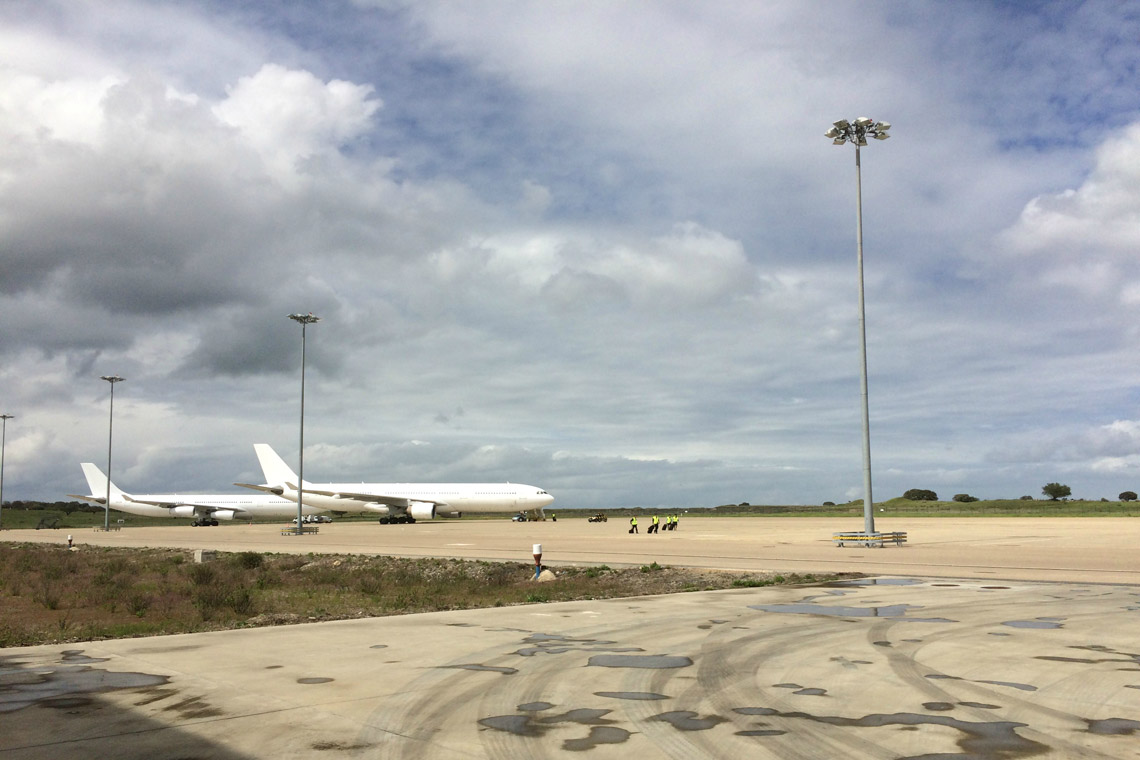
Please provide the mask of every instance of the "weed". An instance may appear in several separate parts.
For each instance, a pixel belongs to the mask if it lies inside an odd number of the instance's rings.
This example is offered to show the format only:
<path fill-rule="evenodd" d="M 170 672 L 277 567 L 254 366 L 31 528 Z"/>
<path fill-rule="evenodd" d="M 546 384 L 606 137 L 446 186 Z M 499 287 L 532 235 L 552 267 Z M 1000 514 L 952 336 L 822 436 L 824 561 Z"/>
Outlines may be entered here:
<path fill-rule="evenodd" d="M 650 564 L 641 566 L 640 572 L 645 573 L 653 572 L 661 570 L 663 568 L 655 561 Z"/>
<path fill-rule="evenodd" d="M 197 586 L 206 586 L 210 585 L 214 582 L 216 574 L 213 567 L 207 564 L 193 564 L 188 569 L 188 575 L 192 583 Z"/>
<path fill-rule="evenodd" d="M 131 613 L 137 617 L 143 617 L 149 609 L 152 603 L 151 596 L 141 593 L 132 593 L 127 600 L 127 608 Z"/>
<path fill-rule="evenodd" d="M 251 551 L 245 551 L 236 555 L 235 559 L 235 563 L 238 567 L 251 570 L 256 569 L 262 566 L 264 559 L 263 555 L 259 553 Z"/>

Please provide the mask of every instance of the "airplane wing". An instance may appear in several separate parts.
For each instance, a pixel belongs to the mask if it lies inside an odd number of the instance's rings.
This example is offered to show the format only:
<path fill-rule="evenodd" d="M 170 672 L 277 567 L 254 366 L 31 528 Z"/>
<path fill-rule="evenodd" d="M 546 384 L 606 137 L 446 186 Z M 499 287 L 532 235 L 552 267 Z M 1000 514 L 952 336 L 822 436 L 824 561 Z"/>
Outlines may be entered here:
<path fill-rule="evenodd" d="M 160 500 L 150 500 L 140 499 L 124 495 L 125 500 L 134 503 L 166 508 L 183 507 L 191 507 L 196 514 L 209 514 L 219 511 L 242 511 L 227 507 L 219 507 L 215 505 L 200 504 L 184 501 Z"/>
<path fill-rule="evenodd" d="M 106 500 L 105 497 L 96 497 L 85 495 L 66 494 L 68 497 L 85 501 L 100 505 L 104 504 Z"/>
<path fill-rule="evenodd" d="M 236 483 L 233 485 L 273 494 L 279 496 L 283 494 L 284 490 L 282 487 L 276 486 L 257 485 L 244 483 Z"/>
<path fill-rule="evenodd" d="M 328 491 L 310 488 L 306 488 L 304 492 L 319 495 L 348 500 L 374 503 L 392 507 L 407 509 L 414 503 L 419 503 L 423 504 L 430 503 L 436 506 L 449 506 L 447 502 L 423 499 L 413 499 L 405 497 L 391 496 L 383 494 L 337 491 Z"/>

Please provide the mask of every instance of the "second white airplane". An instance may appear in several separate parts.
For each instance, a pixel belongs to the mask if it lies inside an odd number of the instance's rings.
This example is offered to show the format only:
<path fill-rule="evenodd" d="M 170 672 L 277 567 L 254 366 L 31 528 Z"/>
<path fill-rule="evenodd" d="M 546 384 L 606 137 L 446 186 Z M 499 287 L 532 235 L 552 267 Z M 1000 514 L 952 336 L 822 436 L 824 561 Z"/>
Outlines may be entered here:
<path fill-rule="evenodd" d="M 379 514 L 379 523 L 408 523 L 439 518 L 460 518 L 463 511 L 474 512 L 511 513 L 534 510 L 541 514 L 543 507 L 553 502 L 553 497 L 544 490 L 529 485 L 508 483 L 310 483 L 306 480 L 303 484 L 304 506 L 339 512 L 367 512 Z M 297 503 L 299 478 L 268 444 L 254 444 L 266 481 L 264 485 L 242 484 L 237 485 L 278 495 Z"/>
<path fill-rule="evenodd" d="M 296 498 L 291 501 L 278 496 L 259 494 L 129 494 L 110 483 L 110 509 L 141 516 L 189 518 L 192 526 L 217 526 L 220 520 L 251 520 L 255 517 L 270 518 L 295 517 L 297 510 Z M 106 476 L 94 463 L 82 463 L 81 466 L 90 490 L 90 495 L 69 494 L 69 496 L 103 506 L 107 501 L 108 482 Z M 318 514 L 324 511 L 306 504 L 304 514 Z"/>

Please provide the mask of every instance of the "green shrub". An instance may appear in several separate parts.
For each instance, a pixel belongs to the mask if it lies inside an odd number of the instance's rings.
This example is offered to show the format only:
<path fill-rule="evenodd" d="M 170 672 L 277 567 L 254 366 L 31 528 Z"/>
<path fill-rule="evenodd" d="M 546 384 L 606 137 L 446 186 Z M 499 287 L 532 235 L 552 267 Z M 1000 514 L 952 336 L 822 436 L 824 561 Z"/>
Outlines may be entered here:
<path fill-rule="evenodd" d="M 249 570 L 256 569 L 262 566 L 264 559 L 263 555 L 257 552 L 249 551 L 238 553 L 235 558 L 235 562 L 237 566 Z"/>

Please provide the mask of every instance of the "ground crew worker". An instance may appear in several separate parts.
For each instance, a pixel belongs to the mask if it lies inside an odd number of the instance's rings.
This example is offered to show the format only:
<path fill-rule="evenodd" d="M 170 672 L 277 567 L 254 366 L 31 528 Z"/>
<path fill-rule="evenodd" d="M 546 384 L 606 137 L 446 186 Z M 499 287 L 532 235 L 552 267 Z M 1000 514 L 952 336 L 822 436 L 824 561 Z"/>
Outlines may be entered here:
<path fill-rule="evenodd" d="M 652 518 L 652 524 L 647 532 L 648 533 L 659 533 L 659 515 L 654 514 Z"/>
<path fill-rule="evenodd" d="M 638 525 L 636 517 L 632 517 L 630 521 L 631 527 L 628 533 L 634 534 L 638 533 Z"/>
<path fill-rule="evenodd" d="M 68 534 L 67 539 L 69 549 L 72 548 L 73 544 L 73 539 L 72 535 Z"/>

